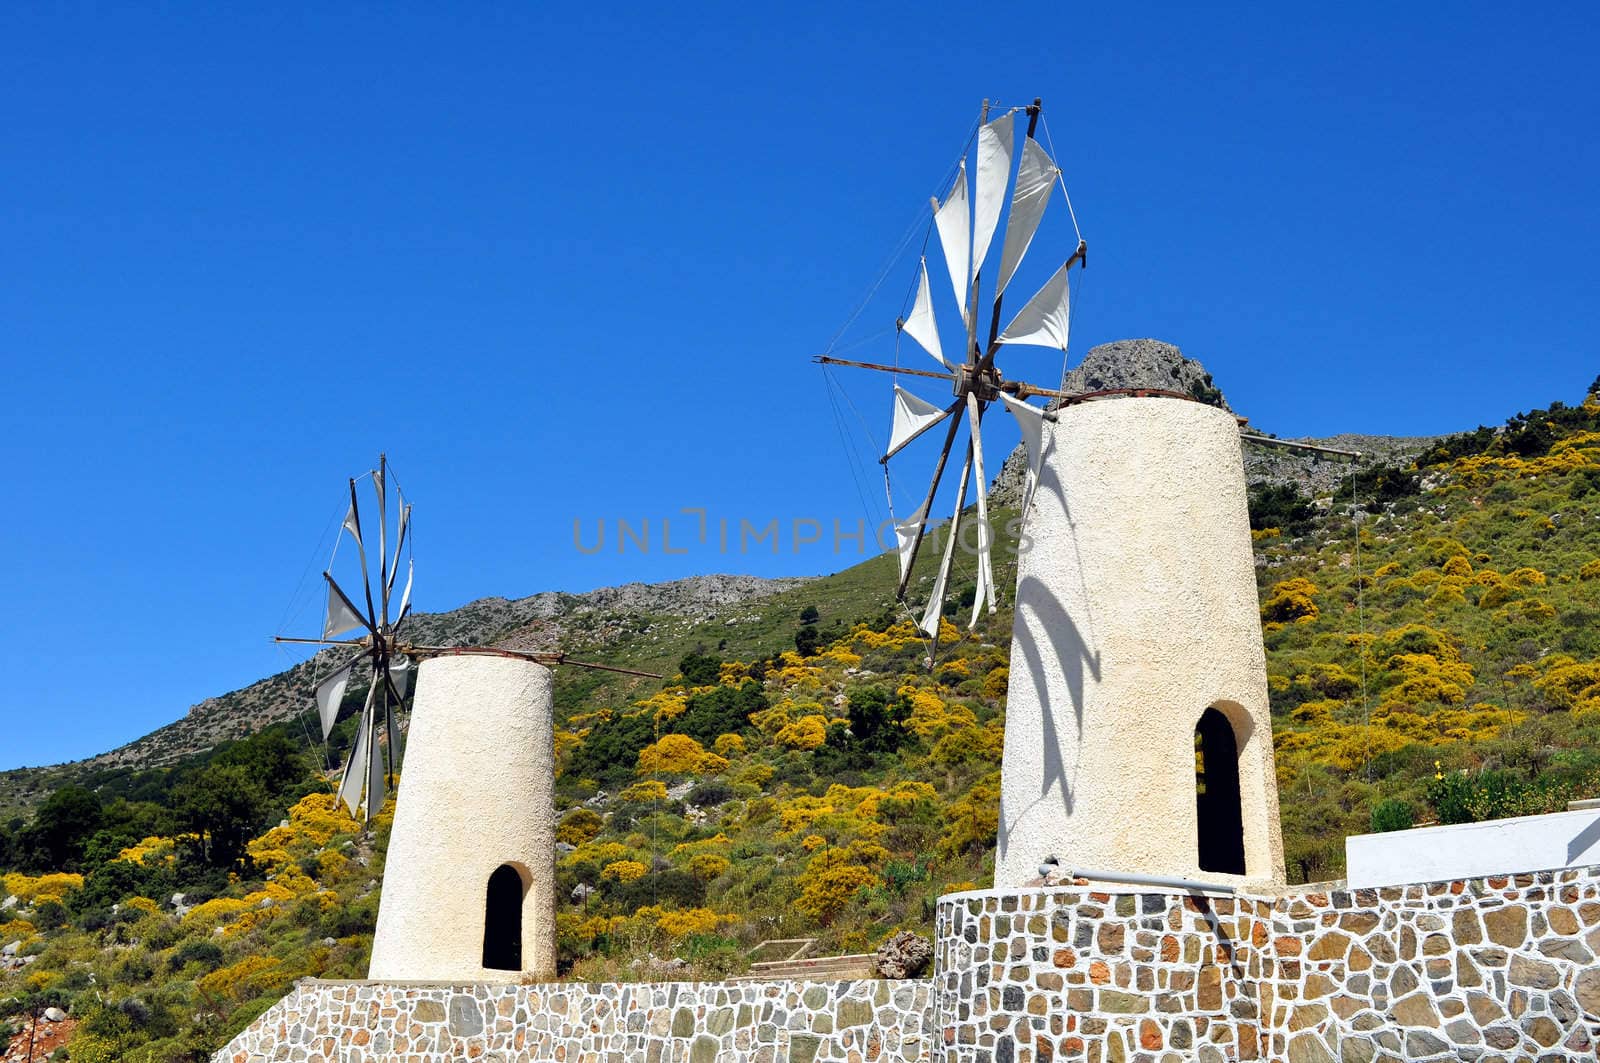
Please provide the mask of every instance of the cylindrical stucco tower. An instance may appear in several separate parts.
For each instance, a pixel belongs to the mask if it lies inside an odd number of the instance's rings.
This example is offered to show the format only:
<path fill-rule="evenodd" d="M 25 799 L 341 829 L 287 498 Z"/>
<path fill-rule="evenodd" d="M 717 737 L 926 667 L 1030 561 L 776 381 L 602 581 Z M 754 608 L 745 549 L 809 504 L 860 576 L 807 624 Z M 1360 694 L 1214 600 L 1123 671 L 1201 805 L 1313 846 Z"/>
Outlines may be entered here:
<path fill-rule="evenodd" d="M 1281 884 L 1284 872 L 1265 662 L 1237 421 L 1225 410 L 1177 398 L 1123 396 L 1064 407 L 1050 432 L 1019 561 L 1006 726 L 995 887 L 1015 887 L 1037 881 L 1046 862 L 1058 868 Z"/>
<path fill-rule="evenodd" d="M 482 652 L 429 658 L 420 664 L 369 970 L 371 980 L 522 982 L 553 979 L 555 973 L 554 774 L 551 671 L 525 659 Z"/>

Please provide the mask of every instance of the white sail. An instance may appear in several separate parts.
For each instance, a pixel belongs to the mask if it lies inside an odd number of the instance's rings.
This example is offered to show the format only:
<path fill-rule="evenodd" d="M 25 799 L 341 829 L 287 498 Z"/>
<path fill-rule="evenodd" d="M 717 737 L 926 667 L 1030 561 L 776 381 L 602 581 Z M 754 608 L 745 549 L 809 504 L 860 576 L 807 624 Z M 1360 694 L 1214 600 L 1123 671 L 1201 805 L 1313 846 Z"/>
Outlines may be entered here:
<path fill-rule="evenodd" d="M 971 216 L 968 200 L 966 162 L 962 159 L 956 182 L 942 206 L 937 204 L 934 216 L 956 300 L 964 321 L 967 313 L 967 297 L 970 280 Z"/>
<path fill-rule="evenodd" d="M 322 729 L 323 740 L 327 739 L 336 721 L 338 712 L 355 663 L 353 661 L 322 681 L 316 688 L 315 697 Z"/>
<path fill-rule="evenodd" d="M 408 503 L 400 507 L 397 540 L 394 558 L 389 569 L 386 586 L 386 592 L 392 590 L 398 571 L 398 557 L 404 546 L 412 507 Z"/>
<path fill-rule="evenodd" d="M 1001 343 L 1036 345 L 1067 350 L 1069 331 L 1069 263 L 1063 265 L 1020 311 L 997 339 Z"/>
<path fill-rule="evenodd" d="M 920 629 L 937 642 L 944 598 L 958 538 L 961 514 L 964 507 L 967 484 L 972 470 L 973 448 L 969 441 L 955 503 L 954 513 L 948 528 L 948 535 L 928 604 L 918 625 Z"/>
<path fill-rule="evenodd" d="M 1000 397 L 1006 408 L 1017 421 L 1026 449 L 1027 464 L 1022 504 L 1020 510 L 1025 515 L 1038 482 L 1042 466 L 1044 410 L 1016 399 L 1002 392 Z"/>
<path fill-rule="evenodd" d="M 402 700 L 408 692 L 412 668 L 411 659 L 405 657 L 391 658 L 390 669 L 390 675 L 395 688 L 395 694 Z"/>
<path fill-rule="evenodd" d="M 1037 230 L 1060 171 L 1035 139 L 1025 138 L 1024 145 L 1002 248 L 1000 269 L 997 279 L 996 297 L 1002 293 L 1022 260 Z"/>
<path fill-rule="evenodd" d="M 329 580 L 327 611 L 323 635 L 323 639 L 334 639 L 359 627 L 366 627 L 365 620 L 349 608 L 344 599 L 335 589 L 333 583 Z"/>
<path fill-rule="evenodd" d="M 917 437 L 950 415 L 951 409 L 942 409 L 924 401 L 899 386 L 895 386 L 893 420 L 891 437 L 885 458 L 891 457 Z"/>
<path fill-rule="evenodd" d="M 384 755 L 375 735 L 369 744 L 368 775 L 365 802 L 366 818 L 369 820 L 381 811 L 386 796 Z"/>
<path fill-rule="evenodd" d="M 991 545 L 991 532 L 988 519 L 987 500 L 987 483 L 984 466 L 981 438 L 979 405 L 975 393 L 967 392 L 967 403 L 972 461 L 976 475 L 977 497 L 977 515 L 979 526 L 977 579 L 973 611 L 968 630 L 975 629 L 978 619 L 986 609 L 993 609 L 994 599 Z"/>
<path fill-rule="evenodd" d="M 353 816 L 358 814 L 363 790 L 369 769 L 368 761 L 371 753 L 369 739 L 372 728 L 372 715 L 373 697 L 377 687 L 376 676 L 374 683 L 369 690 L 366 703 L 360 718 L 354 748 L 347 764 L 338 794 L 339 801 L 347 807 Z"/>
<path fill-rule="evenodd" d="M 360 545 L 361 537 L 358 514 L 353 500 L 343 521 L 343 529 L 349 532 Z"/>
<path fill-rule="evenodd" d="M 927 509 L 926 503 L 906 520 L 895 523 L 895 527 L 900 578 L 904 581 L 911 562 L 911 548 L 917 537 L 918 529 L 925 521 Z"/>
<path fill-rule="evenodd" d="M 1014 145 L 1013 115 L 1008 114 L 981 127 L 978 134 L 974 203 L 974 228 L 971 271 L 974 278 L 980 270 L 998 223 L 1005 199 L 1006 188 L 1010 177 Z"/>
<path fill-rule="evenodd" d="M 414 576 L 414 562 L 408 558 L 408 578 L 403 590 L 400 606 L 396 616 L 396 622 L 405 615 L 410 599 Z"/>
<path fill-rule="evenodd" d="M 954 369 L 944 357 L 932 305 L 925 256 L 921 261 L 918 291 L 911 313 L 905 320 L 903 330 L 937 361 L 947 369 Z"/>

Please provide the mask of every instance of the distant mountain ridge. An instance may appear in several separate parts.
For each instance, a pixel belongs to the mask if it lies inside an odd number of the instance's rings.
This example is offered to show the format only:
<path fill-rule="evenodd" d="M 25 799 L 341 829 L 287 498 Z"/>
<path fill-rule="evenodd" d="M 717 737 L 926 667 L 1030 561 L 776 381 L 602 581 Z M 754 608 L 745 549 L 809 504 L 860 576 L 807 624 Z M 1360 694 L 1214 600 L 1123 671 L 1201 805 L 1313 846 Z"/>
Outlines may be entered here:
<path fill-rule="evenodd" d="M 631 614 L 680 617 L 697 623 L 726 609 L 804 585 L 807 577 L 769 579 L 743 575 L 703 575 L 656 584 L 636 582 L 579 593 L 541 592 L 519 599 L 483 598 L 443 613 L 416 613 L 408 628 L 418 643 L 450 645 L 502 644 L 512 648 L 549 649 L 560 643 L 568 625 L 581 617 L 590 641 L 606 639 L 607 619 Z M 227 740 L 240 738 L 271 724 L 290 720 L 307 709 L 314 669 L 327 667 L 335 651 L 330 650 L 240 689 L 196 703 L 181 718 L 123 746 L 75 763 L 0 771 L 0 809 L 28 804 L 48 791 L 49 778 L 61 770 L 133 767 L 142 768 L 168 766 Z"/>

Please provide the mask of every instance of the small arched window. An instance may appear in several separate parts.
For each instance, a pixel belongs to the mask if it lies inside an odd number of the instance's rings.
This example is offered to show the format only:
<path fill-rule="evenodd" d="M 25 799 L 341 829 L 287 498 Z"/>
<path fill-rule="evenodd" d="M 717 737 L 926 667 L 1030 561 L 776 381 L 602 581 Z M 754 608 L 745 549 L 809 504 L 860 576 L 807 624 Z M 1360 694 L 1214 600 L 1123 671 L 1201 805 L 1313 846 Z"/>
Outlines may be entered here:
<path fill-rule="evenodd" d="M 522 908 L 525 882 L 516 867 L 504 863 L 492 873 L 487 883 L 482 960 L 482 967 L 494 970 L 517 971 L 522 970 Z"/>
<path fill-rule="evenodd" d="M 1214 708 L 1206 708 L 1194 731 L 1199 868 L 1203 871 L 1242 875 L 1246 873 L 1237 744 L 1232 725 L 1223 713 Z"/>

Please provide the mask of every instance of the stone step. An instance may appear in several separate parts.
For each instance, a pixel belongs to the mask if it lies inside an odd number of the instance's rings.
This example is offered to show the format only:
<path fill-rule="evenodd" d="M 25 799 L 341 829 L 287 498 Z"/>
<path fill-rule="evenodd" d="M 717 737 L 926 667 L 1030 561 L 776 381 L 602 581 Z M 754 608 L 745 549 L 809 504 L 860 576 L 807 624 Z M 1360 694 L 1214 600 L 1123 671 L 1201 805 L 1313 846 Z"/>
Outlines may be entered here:
<path fill-rule="evenodd" d="M 811 980 L 849 980 L 875 977 L 875 954 L 858 954 L 784 961 L 770 961 L 752 964 L 748 972 L 737 980 L 746 981 Z"/>

